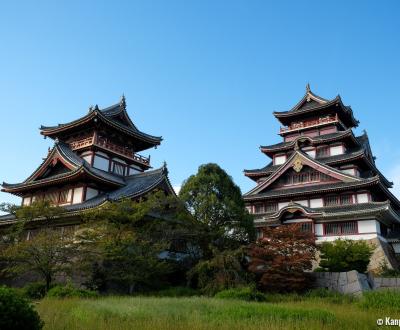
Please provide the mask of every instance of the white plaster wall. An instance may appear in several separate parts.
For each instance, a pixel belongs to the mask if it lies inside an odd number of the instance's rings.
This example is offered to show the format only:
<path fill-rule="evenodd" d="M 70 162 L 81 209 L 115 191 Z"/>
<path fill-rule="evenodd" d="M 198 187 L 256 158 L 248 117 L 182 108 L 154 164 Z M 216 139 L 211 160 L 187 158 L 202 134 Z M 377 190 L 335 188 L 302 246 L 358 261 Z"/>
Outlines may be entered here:
<path fill-rule="evenodd" d="M 86 155 L 82 157 L 87 163 L 91 164 L 92 158 L 92 154 L 88 154 L 90 155 Z"/>
<path fill-rule="evenodd" d="M 355 169 L 353 168 L 349 168 L 351 169 L 343 169 L 341 170 L 342 172 L 348 174 L 353 175 L 357 174 L 355 173 Z"/>
<path fill-rule="evenodd" d="M 318 198 L 316 199 L 310 199 L 310 207 L 312 208 L 323 207 L 323 200 L 322 198 Z"/>
<path fill-rule="evenodd" d="M 393 243 L 391 244 L 396 254 L 400 254 L 400 243 Z"/>
<path fill-rule="evenodd" d="M 88 187 L 87 186 L 86 196 L 86 200 L 88 200 L 98 195 L 98 190 Z"/>
<path fill-rule="evenodd" d="M 320 236 L 324 235 L 323 234 L 323 224 L 317 223 L 315 223 L 314 227 L 315 233 L 315 235 Z"/>
<path fill-rule="evenodd" d="M 278 204 L 278 210 L 279 210 L 287 206 L 288 206 L 289 202 L 281 202 L 279 203 Z"/>
<path fill-rule="evenodd" d="M 339 146 L 334 146 L 330 147 L 330 154 L 331 156 L 343 154 L 343 148 L 340 144 Z"/>
<path fill-rule="evenodd" d="M 365 233 L 377 233 L 377 226 L 379 226 L 379 223 L 375 220 L 359 220 L 358 223 L 358 231 L 360 234 Z"/>
<path fill-rule="evenodd" d="M 357 199 L 358 203 L 367 203 L 369 202 L 368 195 L 367 193 L 360 193 L 362 194 L 357 194 Z"/>
<path fill-rule="evenodd" d="M 329 241 L 329 242 L 334 241 L 338 239 L 358 240 L 367 240 L 377 238 L 377 234 L 361 234 L 357 235 L 352 235 L 332 236 L 327 236 L 317 237 L 316 243 L 317 241 L 317 243 Z"/>
<path fill-rule="evenodd" d="M 94 160 L 93 167 L 106 171 L 108 171 L 109 167 L 109 160 L 107 159 L 102 158 L 95 155 Z"/>
<path fill-rule="evenodd" d="M 310 157 L 315 158 L 316 156 L 316 150 L 315 149 L 311 150 L 305 151 L 307 155 L 308 154 Z"/>
<path fill-rule="evenodd" d="M 309 207 L 308 206 L 308 200 L 301 200 L 299 201 L 294 201 L 294 202 L 303 206 Z"/>
<path fill-rule="evenodd" d="M 274 157 L 274 165 L 280 165 L 285 163 L 286 159 L 286 155 L 280 155 L 282 156 L 278 156 Z"/>
<path fill-rule="evenodd" d="M 77 187 L 79 188 L 74 188 L 74 192 L 73 201 L 72 203 L 74 204 L 81 203 L 82 199 L 83 189 L 83 187 Z"/>
<path fill-rule="evenodd" d="M 112 159 L 112 160 L 123 164 L 127 164 L 125 161 L 119 158 L 115 158 L 117 157 L 113 158 Z"/>

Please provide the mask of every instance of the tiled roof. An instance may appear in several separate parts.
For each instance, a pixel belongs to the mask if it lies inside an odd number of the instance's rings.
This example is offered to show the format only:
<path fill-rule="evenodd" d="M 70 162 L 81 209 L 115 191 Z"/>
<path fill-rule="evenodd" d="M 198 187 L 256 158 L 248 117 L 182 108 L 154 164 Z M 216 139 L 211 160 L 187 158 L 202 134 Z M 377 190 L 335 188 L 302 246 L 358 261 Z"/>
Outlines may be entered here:
<path fill-rule="evenodd" d="M 315 144 L 316 145 L 335 141 L 349 135 L 349 136 L 353 134 L 352 133 L 351 129 L 348 129 L 348 130 L 322 135 L 314 137 L 310 137 L 311 140 L 313 145 Z M 281 142 L 276 144 L 264 146 L 260 146 L 261 151 L 262 150 L 275 151 L 289 149 L 293 148 L 295 145 L 296 141 L 292 141 L 286 142 Z M 304 135 L 303 138 L 305 137 Z"/>
<path fill-rule="evenodd" d="M 173 191 L 168 178 L 168 172 L 165 165 L 161 168 L 154 170 L 136 174 L 126 177 L 126 185 L 108 193 L 104 193 L 82 203 L 70 205 L 65 207 L 68 211 L 75 211 L 93 208 L 102 204 L 107 201 L 116 201 L 125 198 L 135 198 L 145 194 L 154 189 L 163 183 L 167 184 L 172 192 Z"/>
<path fill-rule="evenodd" d="M 97 207 L 108 201 L 112 202 L 120 200 L 123 198 L 136 198 L 145 194 L 159 187 L 166 187 L 171 193 L 175 194 L 168 178 L 168 171 L 165 164 L 164 166 L 158 169 L 128 176 L 124 186 L 111 192 L 101 194 L 82 203 L 69 205 L 63 207 L 69 212 L 76 212 Z M 10 214 L 0 216 L 0 226 L 2 221 L 6 222 L 15 220 L 15 216 Z"/>
<path fill-rule="evenodd" d="M 104 122 L 132 136 L 134 136 L 147 142 L 156 145 L 160 144 L 162 139 L 163 138 L 147 134 L 138 130 L 137 128 L 130 119 L 126 111 L 124 106 L 120 103 L 109 107 L 104 109 L 90 109 L 89 113 L 82 117 L 73 121 L 55 126 L 40 126 L 41 134 L 51 136 L 57 132 L 65 130 L 76 125 L 80 125 L 85 123 L 89 121 L 95 117 L 97 117 Z M 118 120 L 116 120 L 115 115 L 123 113 L 129 124 L 128 126 L 124 124 Z"/>
<path fill-rule="evenodd" d="M 357 182 L 341 182 L 325 184 L 319 184 L 303 186 L 295 188 L 288 188 L 272 190 L 265 192 L 252 195 L 245 195 L 242 197 L 246 200 L 256 200 L 269 199 L 281 197 L 288 197 L 288 198 L 300 195 L 308 195 L 310 194 L 327 192 L 344 190 L 352 188 L 358 188 L 368 186 L 375 184 L 379 182 L 379 177 L 374 177 L 370 178 Z"/>

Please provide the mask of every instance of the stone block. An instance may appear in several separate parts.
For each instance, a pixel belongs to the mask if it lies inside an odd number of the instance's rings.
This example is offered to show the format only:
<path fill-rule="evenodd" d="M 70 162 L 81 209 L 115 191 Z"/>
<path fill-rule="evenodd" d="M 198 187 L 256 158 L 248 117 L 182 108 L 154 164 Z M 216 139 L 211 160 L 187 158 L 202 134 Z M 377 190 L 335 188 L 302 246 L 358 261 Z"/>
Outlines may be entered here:
<path fill-rule="evenodd" d="M 347 272 L 347 279 L 349 283 L 353 282 L 358 281 L 358 272 L 354 270 L 352 271 Z"/>

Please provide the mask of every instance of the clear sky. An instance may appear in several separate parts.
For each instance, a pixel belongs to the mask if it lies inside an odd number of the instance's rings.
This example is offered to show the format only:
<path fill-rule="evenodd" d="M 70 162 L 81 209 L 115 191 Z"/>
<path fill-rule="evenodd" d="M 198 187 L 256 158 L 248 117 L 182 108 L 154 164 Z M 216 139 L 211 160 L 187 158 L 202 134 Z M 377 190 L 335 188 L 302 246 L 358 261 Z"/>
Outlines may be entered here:
<path fill-rule="evenodd" d="M 258 150 L 258 146 L 280 142 L 278 122 L 271 112 L 288 110 L 303 96 L 307 81 L 315 93 L 328 99 L 340 94 L 347 105 L 351 105 L 360 124 L 357 133 L 367 130 L 378 165 L 386 176 L 397 183 L 397 192 L 400 192 L 399 104 L 400 78 L 400 1 L 218 1 L 148 1 L 139 1 L 1 1 L 0 6 L 0 112 L 1 116 L 0 137 L 1 157 L 0 180 L 13 183 L 23 181 L 40 164 L 52 142 L 39 135 L 38 126 L 67 122 L 85 114 L 91 104 L 105 107 L 119 101 L 120 96 L 125 92 L 129 115 L 140 129 L 150 134 L 163 136 L 164 141 L 157 150 L 150 150 L 154 167 L 160 166 L 165 159 L 168 165 L 172 184 L 177 187 L 203 163 L 216 162 L 227 171 L 245 193 L 255 184 L 243 175 L 243 170 L 264 166 L 270 160 Z M 0 193 L 0 201 L 19 202 L 17 198 Z"/>

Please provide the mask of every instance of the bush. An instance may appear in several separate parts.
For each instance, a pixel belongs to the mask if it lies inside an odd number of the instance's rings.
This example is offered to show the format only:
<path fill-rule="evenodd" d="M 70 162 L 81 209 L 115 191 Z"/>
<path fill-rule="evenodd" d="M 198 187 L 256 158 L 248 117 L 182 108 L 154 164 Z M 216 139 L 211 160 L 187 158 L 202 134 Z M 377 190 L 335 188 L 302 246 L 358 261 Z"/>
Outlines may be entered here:
<path fill-rule="evenodd" d="M 240 288 L 234 288 L 225 290 L 218 292 L 215 296 L 216 298 L 225 299 L 235 299 L 247 301 L 266 301 L 266 296 L 262 293 L 250 287 L 242 287 Z"/>
<path fill-rule="evenodd" d="M 155 292 L 150 294 L 151 296 L 162 297 L 190 297 L 199 295 L 199 293 L 197 290 L 187 287 L 171 287 L 166 289 Z"/>
<path fill-rule="evenodd" d="M 26 330 L 33 330 L 42 329 L 44 324 L 41 320 L 38 314 L 25 298 L 14 290 L 6 287 L 0 287 L 0 329 L 5 330 L 13 329 Z"/>
<path fill-rule="evenodd" d="M 320 245 L 321 256 L 320 267 L 326 271 L 335 272 L 345 272 L 353 270 L 356 270 L 361 273 L 365 273 L 367 269 L 374 247 L 364 241 L 344 240 L 339 239 L 332 242 L 325 242 Z"/>
<path fill-rule="evenodd" d="M 46 294 L 46 284 L 43 282 L 35 282 L 33 283 L 27 284 L 23 289 L 22 291 L 24 295 L 28 298 L 33 299 L 43 299 Z"/>
<path fill-rule="evenodd" d="M 95 291 L 82 289 L 78 289 L 69 284 L 65 286 L 63 286 L 59 285 L 54 287 L 48 291 L 47 296 L 47 297 L 64 298 L 74 297 L 85 298 L 94 298 L 99 296 L 97 292 Z"/>
<path fill-rule="evenodd" d="M 391 309 L 396 310 L 400 309 L 400 292 L 393 290 L 381 290 L 375 291 L 364 292 L 360 304 L 362 308 L 367 309 L 377 309 L 375 310 L 384 309 Z"/>

